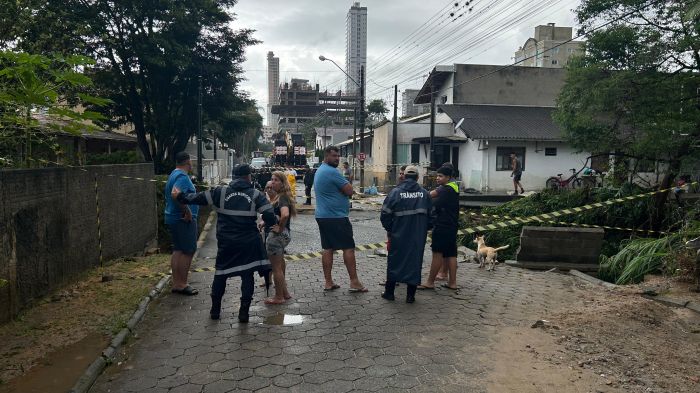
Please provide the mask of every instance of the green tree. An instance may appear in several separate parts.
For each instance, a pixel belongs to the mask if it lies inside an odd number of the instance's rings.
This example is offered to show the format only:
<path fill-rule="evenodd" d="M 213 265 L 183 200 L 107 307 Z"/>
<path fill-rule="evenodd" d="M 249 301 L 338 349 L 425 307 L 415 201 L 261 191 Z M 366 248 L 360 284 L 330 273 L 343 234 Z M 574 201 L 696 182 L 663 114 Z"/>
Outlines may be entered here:
<path fill-rule="evenodd" d="M 235 0 L 160 1 L 50 0 L 20 0 L 16 1 L 2 1 L 3 9 L 0 13 L 0 42 L 6 47 L 17 47 L 32 53 L 46 53 L 55 52 L 87 55 L 98 60 L 92 70 L 98 94 L 110 98 L 114 104 L 99 110 L 108 120 L 103 123 L 112 128 L 128 123 L 133 124 L 140 149 L 147 161 L 153 161 L 157 172 L 167 169 L 165 161 L 184 148 L 190 137 L 196 133 L 198 121 L 198 99 L 201 92 L 204 123 L 222 122 L 233 114 L 248 111 L 240 105 L 246 101 L 237 90 L 241 78 L 245 47 L 258 43 L 249 29 L 233 30 Z"/>
<path fill-rule="evenodd" d="M 576 12 L 582 31 L 591 31 L 593 27 L 608 21 L 617 21 L 601 29 L 591 32 L 585 45 L 585 54 L 569 62 L 566 83 L 559 97 L 554 118 L 562 126 L 565 136 L 575 147 L 591 152 L 616 152 L 666 162 L 669 170 L 660 185 L 666 189 L 685 165 L 697 159 L 698 151 L 691 148 L 700 138 L 700 112 L 698 108 L 700 81 L 697 76 L 700 69 L 700 26 L 696 19 L 686 18 L 692 2 L 685 0 L 653 1 L 644 0 L 584 0 Z M 665 199 L 664 193 L 657 201 L 657 213 Z M 656 216 L 653 221 L 658 225 L 660 217 Z"/>
<path fill-rule="evenodd" d="M 369 118 L 375 121 L 383 120 L 385 118 L 385 114 L 389 112 L 386 102 L 382 99 L 372 99 L 367 105 L 367 114 Z"/>
<path fill-rule="evenodd" d="M 79 70 L 94 65 L 94 60 L 81 56 L 46 56 L 8 51 L 0 51 L 0 166 L 29 166 L 33 163 L 32 159 L 47 158 L 44 154 L 60 155 L 60 147 L 55 141 L 57 132 L 63 132 L 77 135 L 97 128 L 90 122 L 102 120 L 102 116 L 96 112 L 76 109 L 81 106 L 96 105 L 101 106 L 109 102 L 84 93 L 85 89 L 92 85 L 91 79 Z"/>
<path fill-rule="evenodd" d="M 700 30 L 697 22 L 685 20 L 689 1 L 662 1 L 651 3 L 646 0 L 585 0 L 576 13 L 584 31 L 604 20 L 611 20 L 629 13 L 633 14 L 619 22 L 590 34 L 586 46 L 586 54 L 570 62 L 566 82 L 558 100 L 555 120 L 563 127 L 565 135 L 577 148 L 597 152 L 620 152 L 644 158 L 664 160 L 669 164 L 671 175 L 677 174 L 686 162 L 694 160 L 695 152 L 688 148 L 699 138 L 700 114 L 698 107 L 700 81 L 696 73 L 700 70 Z M 672 180 L 671 176 L 665 180 L 666 186 Z"/>

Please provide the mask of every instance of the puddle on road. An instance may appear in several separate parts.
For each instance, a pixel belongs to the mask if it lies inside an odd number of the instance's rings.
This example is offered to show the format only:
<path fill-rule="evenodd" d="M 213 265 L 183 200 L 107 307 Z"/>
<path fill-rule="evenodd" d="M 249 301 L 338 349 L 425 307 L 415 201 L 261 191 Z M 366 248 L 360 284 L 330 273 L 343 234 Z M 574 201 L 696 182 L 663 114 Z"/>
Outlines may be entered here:
<path fill-rule="evenodd" d="M 0 391 L 8 393 L 31 393 L 66 392 L 70 390 L 90 364 L 96 359 L 110 341 L 102 335 L 98 334 L 92 334 L 80 341 L 52 352 L 38 362 L 32 369 L 22 376 L 10 380 L 7 385 L 3 385 Z"/>
<path fill-rule="evenodd" d="M 278 313 L 278 314 L 271 316 L 266 317 L 261 324 L 270 325 L 284 325 L 282 326 L 290 325 L 294 325 L 301 324 L 306 318 L 302 315 L 286 314 Z"/>

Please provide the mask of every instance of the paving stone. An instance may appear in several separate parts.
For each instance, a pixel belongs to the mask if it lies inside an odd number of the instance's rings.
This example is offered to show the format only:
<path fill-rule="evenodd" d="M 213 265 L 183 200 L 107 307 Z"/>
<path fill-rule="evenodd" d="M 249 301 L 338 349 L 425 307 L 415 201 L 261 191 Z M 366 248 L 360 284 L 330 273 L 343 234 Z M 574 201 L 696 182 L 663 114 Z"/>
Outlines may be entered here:
<path fill-rule="evenodd" d="M 202 385 L 189 384 L 185 384 L 169 390 L 169 393 L 198 393 L 202 391 L 203 387 Z"/>
<path fill-rule="evenodd" d="M 203 389 L 203 393 L 225 393 L 232 392 L 236 391 L 237 387 L 237 382 L 230 380 L 220 380 L 206 385 Z"/>
<path fill-rule="evenodd" d="M 298 362 L 300 363 L 294 363 L 286 366 L 286 372 L 293 374 L 302 375 L 312 371 L 314 371 L 315 365 L 314 363 Z"/>
<path fill-rule="evenodd" d="M 208 320 L 209 298 L 200 296 L 188 298 L 166 294 L 152 306 L 138 329 L 140 339 L 127 349 L 131 370 L 121 369 L 99 378 L 94 387 L 96 393 L 129 391 L 162 390 L 195 392 L 260 391 L 322 392 L 367 391 L 485 391 L 483 376 L 488 370 L 479 360 L 502 326 L 522 326 L 548 313 L 582 301 L 588 289 L 577 287 L 571 277 L 516 269 L 498 265 L 495 272 L 486 272 L 473 264 L 461 264 L 458 277 L 459 293 L 440 289 L 419 294 L 417 304 L 407 305 L 401 301 L 390 303 L 379 297 L 380 288 L 373 287 L 370 294 L 356 295 L 347 293 L 348 274 L 338 262 L 333 276 L 345 289 L 324 293 L 320 260 L 287 264 L 287 279 L 295 297 L 281 308 L 263 305 L 262 291 L 256 288 L 251 324 L 239 324 L 236 318 L 239 302 L 239 280 L 232 280 L 224 299 L 222 321 Z M 307 251 L 318 247 L 317 225 L 313 215 L 295 217 L 295 236 L 290 246 L 291 252 Z M 356 237 L 370 243 L 386 237 L 375 212 L 353 212 L 351 216 Z M 386 262 L 357 252 L 360 277 L 368 286 L 385 279 Z M 299 325 L 287 326 L 263 325 L 262 319 L 281 311 L 304 315 L 308 318 Z M 211 264 L 216 254 L 215 228 L 200 251 L 200 264 Z M 211 284 L 213 272 L 192 273 L 190 280 L 201 289 Z M 427 275 L 431 257 L 429 249 L 425 255 L 423 276 Z M 402 284 L 397 290 L 398 299 L 403 299 L 405 288 Z"/>
<path fill-rule="evenodd" d="M 242 389 L 252 390 L 254 391 L 265 387 L 271 384 L 271 380 L 269 378 L 265 378 L 256 376 L 253 376 L 242 380 L 238 382 L 238 387 Z"/>
<path fill-rule="evenodd" d="M 303 380 L 302 376 L 288 373 L 284 373 L 275 377 L 273 380 L 273 385 L 284 388 L 289 388 L 295 385 L 300 384 Z"/>
<path fill-rule="evenodd" d="M 266 378 L 272 378 L 285 372 L 285 368 L 282 366 L 269 364 L 264 366 L 259 367 L 254 370 L 255 375 Z"/>

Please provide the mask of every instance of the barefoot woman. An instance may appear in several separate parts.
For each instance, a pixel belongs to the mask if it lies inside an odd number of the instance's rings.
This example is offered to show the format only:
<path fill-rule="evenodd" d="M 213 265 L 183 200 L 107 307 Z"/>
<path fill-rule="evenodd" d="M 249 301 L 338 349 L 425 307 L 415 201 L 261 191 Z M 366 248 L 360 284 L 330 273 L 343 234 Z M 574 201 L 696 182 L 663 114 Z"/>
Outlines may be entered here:
<path fill-rule="evenodd" d="M 271 187 L 275 195 L 271 201 L 275 214 L 278 218 L 278 224 L 270 227 L 266 227 L 266 247 L 268 255 L 272 265 L 273 276 L 273 280 L 275 288 L 275 296 L 265 300 L 265 304 L 281 304 L 291 297 L 287 289 L 285 276 L 286 270 L 286 263 L 284 257 L 284 250 L 291 240 L 290 235 L 290 226 L 291 218 L 296 216 L 296 212 L 294 200 L 289 182 L 286 175 L 282 172 L 273 172 L 271 180 Z"/>

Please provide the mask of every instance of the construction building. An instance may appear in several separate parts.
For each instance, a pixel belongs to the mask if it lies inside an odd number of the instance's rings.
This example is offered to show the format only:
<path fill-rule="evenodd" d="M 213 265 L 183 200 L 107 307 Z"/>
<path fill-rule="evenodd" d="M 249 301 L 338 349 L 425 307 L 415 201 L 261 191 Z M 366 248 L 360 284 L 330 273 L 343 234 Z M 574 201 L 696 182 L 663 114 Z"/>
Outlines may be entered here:
<path fill-rule="evenodd" d="M 346 92 L 357 95 L 360 92 L 357 83 L 360 83 L 360 71 L 363 66 L 366 70 L 367 61 L 367 7 L 361 7 L 359 2 L 355 2 L 348 12 L 346 22 L 346 58 L 345 70 L 351 78 L 346 78 Z"/>
<path fill-rule="evenodd" d="M 277 130 L 278 116 L 272 113 L 272 106 L 279 104 L 280 90 L 280 73 L 279 58 L 274 56 L 274 52 L 269 51 L 267 55 L 267 74 L 268 92 L 267 115 L 267 126 L 272 127 L 274 133 Z"/>

